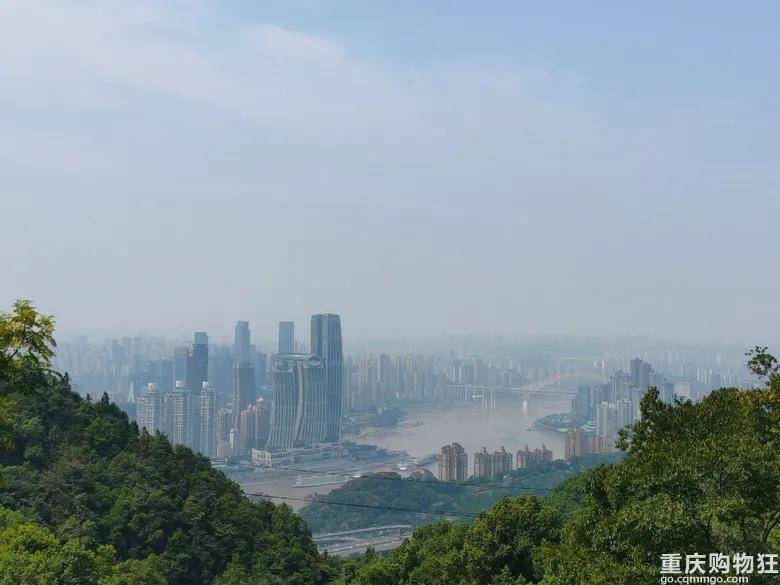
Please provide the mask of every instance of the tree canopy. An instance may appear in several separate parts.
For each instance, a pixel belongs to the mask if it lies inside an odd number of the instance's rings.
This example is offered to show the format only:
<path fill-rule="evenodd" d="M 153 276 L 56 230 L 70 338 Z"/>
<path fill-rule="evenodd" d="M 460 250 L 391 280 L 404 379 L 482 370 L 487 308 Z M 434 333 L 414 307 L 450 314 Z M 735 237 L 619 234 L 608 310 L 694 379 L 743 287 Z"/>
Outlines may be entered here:
<path fill-rule="evenodd" d="M 31 301 L 24 299 L 16 301 L 11 312 L 0 312 L 0 384 L 22 384 L 26 376 L 37 375 L 48 370 L 56 343 L 54 337 L 54 320 L 52 316 L 39 314 Z"/>

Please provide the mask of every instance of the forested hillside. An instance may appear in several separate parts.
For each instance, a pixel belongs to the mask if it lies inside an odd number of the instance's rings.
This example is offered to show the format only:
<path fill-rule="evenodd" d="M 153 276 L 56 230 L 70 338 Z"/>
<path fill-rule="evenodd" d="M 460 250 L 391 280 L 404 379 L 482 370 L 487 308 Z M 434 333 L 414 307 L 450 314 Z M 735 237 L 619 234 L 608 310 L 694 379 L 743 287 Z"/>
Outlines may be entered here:
<path fill-rule="evenodd" d="M 52 319 L 37 315 L 29 303 L 18 302 L 13 313 L 0 316 L 0 584 L 186 584 L 209 583 L 224 572 L 226 583 L 254 574 L 253 584 L 315 584 L 328 582 L 328 568 L 317 552 L 304 522 L 287 507 L 248 501 L 238 486 L 210 466 L 208 460 L 183 447 L 173 448 L 165 437 L 145 434 L 104 396 L 96 401 L 83 399 L 71 391 L 68 380 L 48 370 L 53 329 Z"/>

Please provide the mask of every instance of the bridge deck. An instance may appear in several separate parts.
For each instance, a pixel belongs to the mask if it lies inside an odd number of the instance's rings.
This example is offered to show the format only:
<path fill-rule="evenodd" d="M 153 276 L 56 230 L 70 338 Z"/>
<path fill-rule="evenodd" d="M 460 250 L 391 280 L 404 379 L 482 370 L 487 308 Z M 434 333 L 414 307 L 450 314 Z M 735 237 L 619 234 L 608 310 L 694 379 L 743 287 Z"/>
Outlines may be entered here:
<path fill-rule="evenodd" d="M 412 525 L 400 524 L 394 525 L 385 525 L 362 528 L 336 532 L 313 535 L 312 538 L 315 542 L 319 540 L 324 540 L 328 538 L 343 536 L 387 530 L 407 530 L 412 528 Z"/>

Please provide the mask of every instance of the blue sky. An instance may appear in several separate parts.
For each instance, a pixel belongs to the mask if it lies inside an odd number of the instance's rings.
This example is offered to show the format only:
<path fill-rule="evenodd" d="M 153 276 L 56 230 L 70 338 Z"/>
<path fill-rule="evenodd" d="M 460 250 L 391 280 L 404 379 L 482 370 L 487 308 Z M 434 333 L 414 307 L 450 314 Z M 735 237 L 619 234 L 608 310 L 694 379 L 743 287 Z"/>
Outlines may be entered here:
<path fill-rule="evenodd" d="M 183 332 L 201 328 L 227 336 L 235 319 L 249 319 L 261 337 L 272 337 L 274 322 L 322 311 L 342 312 L 346 330 L 357 338 L 437 335 L 442 332 L 641 334 L 676 339 L 779 343 L 776 301 L 780 278 L 775 272 L 780 204 L 777 5 L 773 3 L 561 3 L 556 6 L 515 2 L 94 2 L 33 0 L 0 4 L 0 189 L 4 219 L 0 242 L 11 277 L 0 281 L 0 302 L 26 295 L 57 315 L 63 332 Z"/>

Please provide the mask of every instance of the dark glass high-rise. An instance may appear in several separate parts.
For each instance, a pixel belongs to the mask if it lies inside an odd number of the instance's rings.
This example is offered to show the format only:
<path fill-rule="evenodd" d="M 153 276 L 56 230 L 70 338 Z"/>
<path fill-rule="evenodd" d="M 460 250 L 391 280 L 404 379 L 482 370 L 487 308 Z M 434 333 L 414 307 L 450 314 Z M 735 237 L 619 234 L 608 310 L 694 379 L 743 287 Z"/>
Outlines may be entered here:
<path fill-rule="evenodd" d="M 316 314 L 311 317 L 311 353 L 317 356 L 322 360 L 325 370 L 325 392 L 326 396 L 325 429 L 325 441 L 338 441 L 340 437 L 340 431 L 342 412 L 343 386 L 343 357 L 341 324 L 339 314 Z"/>
<path fill-rule="evenodd" d="M 208 342 L 208 335 L 204 332 L 195 332 L 192 346 L 187 350 L 186 364 L 185 385 L 189 392 L 192 413 L 190 436 L 192 449 L 199 449 L 200 445 L 200 411 L 199 413 L 201 391 L 204 383 L 208 381 L 208 365 L 209 361 Z"/>
<path fill-rule="evenodd" d="M 292 354 L 295 352 L 294 331 L 294 322 L 290 321 L 279 321 L 278 340 L 278 354 Z"/>

